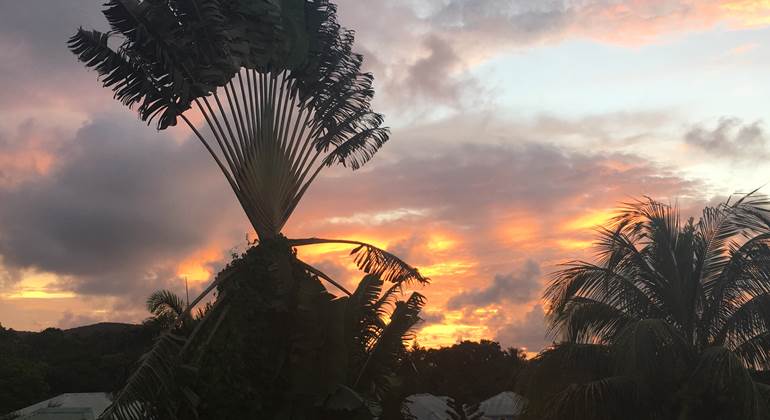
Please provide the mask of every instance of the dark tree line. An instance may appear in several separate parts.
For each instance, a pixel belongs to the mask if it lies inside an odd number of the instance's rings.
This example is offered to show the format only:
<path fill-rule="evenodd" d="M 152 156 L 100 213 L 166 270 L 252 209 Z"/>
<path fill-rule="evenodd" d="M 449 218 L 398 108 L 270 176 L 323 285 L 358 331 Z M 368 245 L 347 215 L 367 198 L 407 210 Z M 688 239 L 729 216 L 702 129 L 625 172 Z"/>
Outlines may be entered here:
<path fill-rule="evenodd" d="M 37 333 L 16 331 L 0 327 L 0 415 L 63 393 L 82 392 L 108 392 L 118 390 L 130 373 L 140 355 L 150 347 L 154 336 L 160 331 L 150 325 L 108 324 L 98 324 L 90 326 L 66 330 L 49 328 Z"/>
<path fill-rule="evenodd" d="M 400 407 L 405 398 L 411 395 L 425 393 L 450 397 L 459 404 L 477 404 L 501 392 L 513 390 L 521 372 L 527 363 L 522 351 L 514 348 L 504 349 L 496 342 L 482 339 L 480 342 L 464 341 L 454 345 L 437 349 L 414 346 L 406 354 L 398 371 L 399 382 L 385 403 L 385 420 L 400 419 Z"/>
<path fill-rule="evenodd" d="M 39 333 L 21 332 L 0 327 L 0 415 L 63 393 L 76 392 L 110 392 L 120 389 L 141 355 L 152 346 L 153 339 L 160 332 L 156 323 L 147 322 L 142 325 L 116 324 L 100 324 L 68 330 L 49 328 Z M 414 346 L 409 349 L 398 368 L 394 386 L 385 403 L 388 418 L 399 419 L 400 406 L 405 396 L 421 393 L 449 396 L 464 404 L 478 403 L 500 392 L 513 389 L 519 374 L 526 363 L 522 353 L 516 349 L 504 349 L 496 342 L 483 340 L 479 342 L 464 341 L 453 346 L 436 349 Z"/>

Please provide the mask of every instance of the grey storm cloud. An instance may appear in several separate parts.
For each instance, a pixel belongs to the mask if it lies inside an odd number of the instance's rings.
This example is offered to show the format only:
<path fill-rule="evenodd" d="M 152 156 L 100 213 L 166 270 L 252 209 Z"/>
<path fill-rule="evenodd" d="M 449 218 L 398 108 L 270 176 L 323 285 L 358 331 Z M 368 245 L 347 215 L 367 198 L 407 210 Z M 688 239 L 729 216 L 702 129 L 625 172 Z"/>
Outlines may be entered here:
<path fill-rule="evenodd" d="M 538 40 L 544 37 L 562 33 L 576 17 L 577 8 L 562 0 L 543 0 L 535 2 L 526 0 L 450 0 L 441 8 L 434 12 L 430 20 L 438 27 L 461 32 L 479 32 L 485 34 L 490 40 L 497 38 L 505 43 L 526 43 Z"/>
<path fill-rule="evenodd" d="M 542 287 L 540 280 L 541 272 L 539 264 L 529 259 L 520 269 L 505 275 L 497 274 L 490 285 L 483 289 L 463 292 L 452 297 L 447 303 L 447 308 L 453 310 L 469 307 L 474 308 L 507 302 L 515 304 L 521 304 L 529 302 L 537 297 Z"/>
<path fill-rule="evenodd" d="M 531 351 L 537 351 L 544 348 L 551 343 L 546 335 L 547 328 L 544 309 L 541 305 L 535 305 L 523 318 L 504 325 L 498 329 L 495 339 L 506 346 L 513 346 L 519 348 L 525 348 Z"/>
<path fill-rule="evenodd" d="M 421 94 L 431 98 L 441 99 L 450 102 L 454 102 L 460 98 L 462 81 L 457 79 L 452 73 L 455 68 L 461 66 L 462 62 L 449 42 L 436 36 L 427 36 L 424 42 L 430 54 L 418 60 L 407 69 L 407 76 L 405 83 L 406 92 L 417 95 Z"/>
<path fill-rule="evenodd" d="M 374 212 L 398 208 L 430 209 L 432 218 L 473 229 L 494 228 L 506 209 L 514 208 L 539 214 L 543 218 L 560 215 L 565 201 L 573 200 L 571 205 L 594 206 L 616 205 L 613 197 L 622 199 L 626 194 L 649 195 L 663 198 L 694 194 L 698 183 L 683 179 L 667 169 L 654 165 L 640 157 L 628 154 L 590 154 L 522 140 L 512 133 L 498 140 L 508 144 L 451 144 L 453 131 L 462 131 L 461 123 L 448 122 L 434 135 L 444 143 L 439 149 L 438 140 L 426 139 L 418 144 L 409 141 L 409 135 L 403 134 L 400 143 L 413 146 L 410 153 L 400 153 L 400 159 L 373 163 L 371 168 L 351 176 L 320 179 L 305 199 L 306 205 L 298 210 L 304 220 L 331 215 L 346 216 L 345 212 Z M 345 191 L 345 209 L 340 209 L 336 202 L 323 199 L 336 191 Z M 620 169 L 612 162 L 623 162 Z M 372 199 L 372 191 L 376 191 L 376 199 Z M 429 149 L 423 154 L 421 148 Z"/>
<path fill-rule="evenodd" d="M 434 311 L 424 311 L 420 313 L 421 324 L 424 326 L 427 325 L 440 324 L 444 322 L 445 318 L 444 314 L 440 312 Z"/>
<path fill-rule="evenodd" d="M 224 180 L 199 145 L 191 141 L 178 143 L 165 136 L 154 133 L 139 124 L 97 121 L 82 128 L 72 140 L 68 141 L 51 173 L 0 190 L 0 254 L 4 265 L 13 268 L 28 267 L 73 277 L 71 289 L 84 294 L 117 294 L 133 290 L 144 282 L 159 282 L 174 276 L 172 264 L 190 252 L 206 244 L 212 236 L 227 235 L 234 243 L 246 233 L 248 226 Z"/>
<path fill-rule="evenodd" d="M 5 81 L 0 99 L 0 106 L 11 106 L 26 102 L 43 103 L 49 101 L 51 95 L 81 95 L 86 87 L 94 88 L 95 74 L 82 71 L 82 66 L 67 48 L 66 42 L 80 26 L 103 30 L 107 30 L 107 22 L 101 13 L 103 0 L 24 0 L 26 1 L 0 1 L 0 80 Z"/>
<path fill-rule="evenodd" d="M 685 142 L 706 152 L 714 155 L 728 158 L 752 160 L 765 159 L 770 155 L 770 135 L 766 132 L 762 121 L 757 121 L 750 123 L 745 123 L 741 119 L 733 117 L 722 117 L 712 129 L 699 124 L 691 128 L 685 135 Z"/>

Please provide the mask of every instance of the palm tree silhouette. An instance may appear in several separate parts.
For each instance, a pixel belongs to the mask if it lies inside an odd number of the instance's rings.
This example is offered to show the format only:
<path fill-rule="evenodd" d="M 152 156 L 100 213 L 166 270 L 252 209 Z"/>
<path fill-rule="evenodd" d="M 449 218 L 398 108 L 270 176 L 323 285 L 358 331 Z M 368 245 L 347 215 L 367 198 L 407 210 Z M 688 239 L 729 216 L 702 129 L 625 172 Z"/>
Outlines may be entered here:
<path fill-rule="evenodd" d="M 400 291 L 405 284 L 429 282 L 418 270 L 386 251 L 360 241 L 313 238 L 287 239 L 280 233 L 299 202 L 324 168 L 339 164 L 356 170 L 366 163 L 389 138 L 389 129 L 382 127 L 383 117 L 371 109 L 373 77 L 361 71 L 363 57 L 353 52 L 354 34 L 337 23 L 335 5 L 326 0 L 107 0 L 103 12 L 112 29 L 106 33 L 80 28 L 67 44 L 81 62 L 98 72 L 105 87 L 112 89 L 115 98 L 130 108 L 136 107 L 140 118 L 162 130 L 183 121 L 192 131 L 224 175 L 257 234 L 260 244 L 229 265 L 184 311 L 177 324 L 214 289 L 218 292 L 216 301 L 189 335 L 176 330 L 161 336 L 105 414 L 105 418 L 177 418 L 182 411 L 193 417 L 202 403 L 188 379 L 179 371 L 193 372 L 203 364 L 221 363 L 223 359 L 209 359 L 206 352 L 226 348 L 217 338 L 225 335 L 241 316 L 267 316 L 253 311 L 258 307 L 290 314 L 285 329 L 264 334 L 291 354 L 288 368 L 278 360 L 271 364 L 283 368 L 275 377 L 287 378 L 294 400 L 283 401 L 283 409 L 299 410 L 305 401 L 335 392 L 320 382 L 311 393 L 298 372 L 307 372 L 313 364 L 301 362 L 330 352 L 308 342 L 332 344 L 333 323 L 341 320 L 337 306 L 351 299 L 335 299 L 318 282 L 320 278 L 350 296 L 354 295 L 328 275 L 296 258 L 294 247 L 327 243 L 349 243 L 357 266 L 370 275 L 392 284 L 384 294 Z M 399 317 L 415 318 L 422 298 L 415 295 L 410 307 Z M 262 295 L 259 303 L 243 301 L 247 293 Z M 206 124 L 205 130 L 195 125 L 193 114 Z M 369 350 L 372 358 L 382 354 L 376 345 Z M 369 381 L 363 373 L 358 383 Z"/>
<path fill-rule="evenodd" d="M 381 399 L 390 390 L 391 384 L 394 380 L 400 359 L 407 351 L 405 342 L 413 339 L 413 329 L 420 320 L 419 314 L 426 300 L 419 293 L 413 292 L 404 300 L 398 299 L 399 294 L 393 289 L 383 291 L 384 282 L 377 276 L 367 274 L 359 283 L 356 289 L 352 294 L 345 309 L 345 322 L 349 328 L 344 328 L 344 340 L 351 350 L 347 353 L 349 358 L 348 362 L 352 367 L 346 380 L 346 385 L 362 395 L 372 395 Z M 147 309 L 152 315 L 151 322 L 170 329 L 184 314 L 186 305 L 181 297 L 165 288 L 152 293 L 147 300 Z M 191 328 L 205 316 L 205 310 L 201 310 L 196 317 L 190 319 Z"/>
<path fill-rule="evenodd" d="M 544 296 L 550 303 L 549 319 L 552 333 L 559 334 L 565 341 L 535 358 L 521 386 L 531 397 L 529 415 L 541 419 L 640 419 L 661 418 L 694 419 L 768 419 L 770 388 L 752 380 L 751 370 L 770 369 L 770 212 L 767 198 L 754 192 L 703 210 L 700 220 L 682 220 L 678 208 L 648 199 L 625 205 L 609 227 L 598 229 L 596 262 L 573 261 L 556 273 Z"/>
<path fill-rule="evenodd" d="M 173 328 L 177 321 L 183 317 L 187 305 L 183 299 L 174 293 L 166 289 L 162 289 L 152 293 L 147 299 L 146 304 L 147 310 L 153 315 L 146 321 L 158 326 L 163 329 L 169 329 Z"/>

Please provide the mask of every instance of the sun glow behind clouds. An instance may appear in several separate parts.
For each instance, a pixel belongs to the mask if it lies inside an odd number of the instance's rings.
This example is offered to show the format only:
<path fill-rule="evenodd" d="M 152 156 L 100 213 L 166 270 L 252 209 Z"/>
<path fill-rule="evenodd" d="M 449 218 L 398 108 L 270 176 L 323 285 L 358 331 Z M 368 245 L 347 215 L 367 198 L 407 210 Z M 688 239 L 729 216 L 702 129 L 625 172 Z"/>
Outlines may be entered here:
<path fill-rule="evenodd" d="M 755 27 L 764 26 L 770 24 L 770 0 L 735 0 L 727 2 L 720 7 L 726 11 L 729 17 L 735 19 L 741 26 L 748 27 Z"/>
<path fill-rule="evenodd" d="M 31 270 L 24 270 L 21 275 L 21 281 L 8 293 L 4 294 L 0 294 L 0 297 L 8 299 L 52 299 L 73 298 L 77 296 L 73 291 L 60 290 L 56 287 L 56 283 L 60 282 L 61 278 L 55 274 L 47 273 L 41 273 Z"/>
<path fill-rule="evenodd" d="M 580 215 L 570 220 L 563 224 L 563 229 L 567 231 L 584 231 L 594 229 L 599 226 L 604 226 L 617 212 L 611 209 L 603 209 L 605 210 L 590 211 L 585 214 Z"/>
<path fill-rule="evenodd" d="M 566 250 L 581 250 L 589 248 L 593 245 L 593 242 L 589 240 L 560 239 L 559 239 L 556 242 L 559 247 Z"/>
<path fill-rule="evenodd" d="M 343 217 L 334 217 L 327 219 L 328 223 L 335 224 L 352 224 L 379 225 L 408 218 L 418 218 L 428 216 L 428 209 L 399 208 L 386 211 L 370 213 L 356 213 L 351 216 Z"/>
<path fill-rule="evenodd" d="M 201 282 L 209 280 L 213 274 L 211 264 L 221 261 L 225 255 L 223 251 L 226 247 L 218 243 L 210 245 L 204 249 L 198 251 L 180 263 L 177 268 L 177 275 L 190 281 L 195 282 Z"/>
<path fill-rule="evenodd" d="M 453 276 L 465 274 L 476 265 L 475 262 L 459 260 L 455 260 L 453 261 L 448 261 L 420 267 L 419 269 L 422 274 L 428 277 L 433 278 L 445 276 Z"/>
<path fill-rule="evenodd" d="M 449 345 L 462 340 L 479 340 L 485 337 L 486 327 L 482 325 L 474 325 L 463 323 L 463 314 L 459 311 L 450 311 L 444 314 L 444 320 L 440 323 L 432 324 L 422 327 L 419 332 L 418 341 L 421 346 L 436 347 Z"/>
<path fill-rule="evenodd" d="M 309 245 L 296 248 L 299 256 L 303 259 L 310 261 L 314 261 L 336 254 L 350 253 L 358 245 L 343 243 L 327 243 L 325 244 Z M 361 235 L 349 235 L 347 233 L 344 237 L 367 243 L 382 249 L 387 249 L 389 242 L 387 239 Z"/>

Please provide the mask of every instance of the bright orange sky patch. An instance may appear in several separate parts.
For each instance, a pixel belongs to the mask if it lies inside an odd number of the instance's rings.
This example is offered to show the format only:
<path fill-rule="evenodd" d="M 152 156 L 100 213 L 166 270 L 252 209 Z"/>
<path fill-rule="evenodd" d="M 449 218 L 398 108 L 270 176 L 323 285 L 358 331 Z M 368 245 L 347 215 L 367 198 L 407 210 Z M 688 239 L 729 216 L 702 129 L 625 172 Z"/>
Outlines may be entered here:
<path fill-rule="evenodd" d="M 614 210 L 606 209 L 604 210 L 592 210 L 578 216 L 565 222 L 562 226 L 563 229 L 569 231 L 579 231 L 583 232 L 589 230 L 594 229 L 598 226 L 604 226 L 616 213 Z"/>
<path fill-rule="evenodd" d="M 214 243 L 203 249 L 196 252 L 181 262 L 177 268 L 177 275 L 192 282 L 201 282 L 208 281 L 212 275 L 212 271 L 209 267 L 209 264 L 217 262 L 221 260 L 223 256 L 223 251 L 226 247 L 218 243 Z"/>

